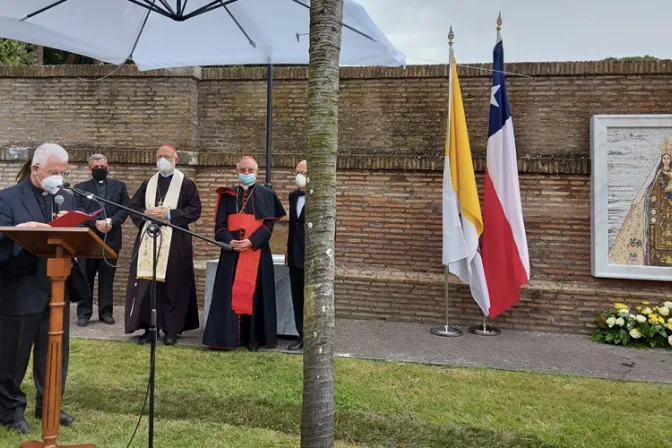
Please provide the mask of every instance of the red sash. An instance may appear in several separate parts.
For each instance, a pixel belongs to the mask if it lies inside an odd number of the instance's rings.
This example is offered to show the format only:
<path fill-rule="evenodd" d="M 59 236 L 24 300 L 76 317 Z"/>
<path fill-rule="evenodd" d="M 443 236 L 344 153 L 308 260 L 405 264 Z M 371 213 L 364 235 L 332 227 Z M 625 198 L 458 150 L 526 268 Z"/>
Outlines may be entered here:
<path fill-rule="evenodd" d="M 234 313 L 238 314 L 253 315 L 253 299 L 255 291 L 261 250 L 256 250 L 248 249 L 239 253 L 235 276 L 233 284 L 231 306 Z M 235 231 L 240 230 L 240 241 L 249 238 L 256 230 L 262 226 L 263 220 L 257 220 L 254 215 L 243 213 L 241 214 L 229 214 L 227 221 L 227 226 L 230 231 Z"/>

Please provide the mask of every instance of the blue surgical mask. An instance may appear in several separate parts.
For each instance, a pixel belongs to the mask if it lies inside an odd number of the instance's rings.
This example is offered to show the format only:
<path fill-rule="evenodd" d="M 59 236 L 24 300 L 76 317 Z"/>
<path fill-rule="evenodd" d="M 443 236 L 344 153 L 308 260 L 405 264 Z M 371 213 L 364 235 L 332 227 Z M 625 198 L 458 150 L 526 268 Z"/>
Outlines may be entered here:
<path fill-rule="evenodd" d="M 250 186 L 255 183 L 256 179 L 256 174 L 239 174 L 239 179 L 240 183 L 244 186 Z"/>

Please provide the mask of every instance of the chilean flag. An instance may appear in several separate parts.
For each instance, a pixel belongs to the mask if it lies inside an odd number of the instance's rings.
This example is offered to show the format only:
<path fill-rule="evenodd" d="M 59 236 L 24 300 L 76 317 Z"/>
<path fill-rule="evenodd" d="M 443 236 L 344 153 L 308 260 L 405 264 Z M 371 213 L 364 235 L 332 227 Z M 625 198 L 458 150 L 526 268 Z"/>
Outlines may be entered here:
<path fill-rule="evenodd" d="M 504 56 L 502 38 L 498 35 L 494 51 L 493 81 L 491 89 L 489 125 L 487 148 L 487 163 L 484 190 L 483 224 L 484 228 L 481 241 L 481 252 L 490 301 L 489 317 L 494 318 L 512 307 L 520 299 L 520 287 L 529 281 L 530 274 L 529 255 L 522 211 L 514 133 L 504 74 Z"/>

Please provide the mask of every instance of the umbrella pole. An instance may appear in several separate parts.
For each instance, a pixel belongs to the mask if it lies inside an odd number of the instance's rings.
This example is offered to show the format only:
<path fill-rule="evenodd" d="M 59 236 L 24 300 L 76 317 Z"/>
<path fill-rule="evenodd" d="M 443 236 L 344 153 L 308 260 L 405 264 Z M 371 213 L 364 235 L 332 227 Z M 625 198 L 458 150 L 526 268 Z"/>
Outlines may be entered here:
<path fill-rule="evenodd" d="M 273 93 L 273 64 L 269 63 L 267 67 L 267 99 L 266 122 L 266 160 L 265 164 L 266 168 L 265 175 L 265 182 L 267 186 L 272 188 L 271 178 L 272 164 L 271 158 L 272 140 L 272 111 L 273 107 L 272 103 Z"/>

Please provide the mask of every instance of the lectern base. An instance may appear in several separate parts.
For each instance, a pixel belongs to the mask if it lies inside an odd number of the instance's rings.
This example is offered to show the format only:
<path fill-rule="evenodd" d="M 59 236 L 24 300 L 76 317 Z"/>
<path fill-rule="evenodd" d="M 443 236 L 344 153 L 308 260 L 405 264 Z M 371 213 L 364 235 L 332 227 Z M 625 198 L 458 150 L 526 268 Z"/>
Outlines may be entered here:
<path fill-rule="evenodd" d="M 96 446 L 92 444 L 70 445 L 54 445 L 48 446 L 42 441 L 30 441 L 21 445 L 21 448 L 96 448 Z"/>

